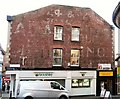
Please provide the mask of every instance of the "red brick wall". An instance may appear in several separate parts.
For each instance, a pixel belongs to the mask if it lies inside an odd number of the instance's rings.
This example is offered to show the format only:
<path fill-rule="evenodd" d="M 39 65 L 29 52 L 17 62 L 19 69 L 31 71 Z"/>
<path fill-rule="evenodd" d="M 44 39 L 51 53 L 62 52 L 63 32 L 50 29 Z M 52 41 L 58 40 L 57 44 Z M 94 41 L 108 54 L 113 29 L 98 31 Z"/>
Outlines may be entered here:
<path fill-rule="evenodd" d="M 14 20 L 12 21 L 11 38 L 10 43 L 11 41 L 10 50 L 10 62 L 11 64 L 16 63 L 20 63 L 20 57 L 25 56 L 23 57 L 27 57 L 25 60 L 25 66 L 23 67 L 30 68 L 52 68 L 53 54 L 52 52 L 53 48 L 62 48 L 63 50 L 63 67 L 66 68 L 69 66 L 67 65 L 70 60 L 70 53 L 71 49 L 75 48 L 76 49 L 80 49 L 80 45 L 84 47 L 82 51 L 81 60 L 81 67 L 85 67 L 96 68 L 98 63 L 112 63 L 113 51 L 112 46 L 112 30 L 110 25 L 103 19 L 93 11 L 92 10 L 88 8 L 84 8 L 65 6 L 56 5 L 53 5 L 46 7 L 33 11 L 14 16 Z M 64 27 L 63 41 L 54 41 L 53 38 L 53 30 L 55 25 L 60 25 Z M 71 27 L 74 26 L 80 27 L 80 42 L 71 42 Z"/>

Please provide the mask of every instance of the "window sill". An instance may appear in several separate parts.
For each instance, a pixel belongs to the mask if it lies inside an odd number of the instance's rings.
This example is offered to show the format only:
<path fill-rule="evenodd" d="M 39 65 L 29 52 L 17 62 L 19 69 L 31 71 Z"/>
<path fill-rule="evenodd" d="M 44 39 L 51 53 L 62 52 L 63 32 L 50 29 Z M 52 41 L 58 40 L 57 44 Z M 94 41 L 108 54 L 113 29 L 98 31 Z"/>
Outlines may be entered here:
<path fill-rule="evenodd" d="M 79 65 L 70 65 L 70 67 L 79 67 Z"/>
<path fill-rule="evenodd" d="M 53 65 L 53 67 L 62 67 L 62 65 Z"/>
<path fill-rule="evenodd" d="M 65 40 L 52 40 L 55 41 L 63 42 Z"/>

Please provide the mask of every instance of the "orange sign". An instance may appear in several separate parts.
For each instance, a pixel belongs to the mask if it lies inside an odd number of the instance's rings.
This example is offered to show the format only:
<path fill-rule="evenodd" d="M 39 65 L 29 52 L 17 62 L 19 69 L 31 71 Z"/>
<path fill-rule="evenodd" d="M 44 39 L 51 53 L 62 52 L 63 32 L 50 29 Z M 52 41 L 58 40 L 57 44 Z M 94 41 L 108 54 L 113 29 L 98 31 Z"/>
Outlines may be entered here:
<path fill-rule="evenodd" d="M 113 76 L 113 71 L 106 71 L 108 72 L 104 71 L 104 73 L 102 70 L 100 73 L 99 71 L 99 76 Z"/>

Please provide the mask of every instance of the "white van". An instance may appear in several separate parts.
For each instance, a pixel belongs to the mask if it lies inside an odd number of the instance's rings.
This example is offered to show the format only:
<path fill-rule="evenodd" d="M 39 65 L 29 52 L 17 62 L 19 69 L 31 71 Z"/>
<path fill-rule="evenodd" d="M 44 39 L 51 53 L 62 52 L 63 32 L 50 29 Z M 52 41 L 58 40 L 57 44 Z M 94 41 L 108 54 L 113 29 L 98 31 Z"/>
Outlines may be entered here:
<path fill-rule="evenodd" d="M 53 98 L 58 99 L 69 99 L 68 91 L 61 85 L 57 82 L 53 81 L 20 81 L 20 83 L 18 85 L 17 93 L 17 97 L 15 98 L 20 99 L 55 99 Z"/>

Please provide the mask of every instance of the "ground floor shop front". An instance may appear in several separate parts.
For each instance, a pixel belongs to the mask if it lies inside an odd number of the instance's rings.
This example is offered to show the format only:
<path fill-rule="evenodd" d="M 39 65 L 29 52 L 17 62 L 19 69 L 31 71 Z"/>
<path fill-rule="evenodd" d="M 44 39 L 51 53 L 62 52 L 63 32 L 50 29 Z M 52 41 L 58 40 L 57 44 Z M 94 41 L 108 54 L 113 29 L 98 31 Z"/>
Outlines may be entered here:
<path fill-rule="evenodd" d="M 109 92 L 113 95 L 116 95 L 117 93 L 117 81 L 116 74 L 116 70 L 98 70 L 97 73 L 97 87 L 96 85 L 97 89 L 97 93 L 95 93 L 99 96 L 101 92 L 102 88 L 103 89 L 107 91 L 111 91 Z"/>
<path fill-rule="evenodd" d="M 32 71 L 8 71 L 5 73 L 10 75 L 10 82 L 11 80 L 10 87 L 10 91 L 12 91 L 14 97 L 16 96 L 17 92 L 17 88 L 19 81 L 24 80 L 24 81 L 27 80 L 42 80 L 40 81 L 47 80 L 51 80 L 59 82 L 61 84 L 69 91 L 70 95 L 70 96 L 85 95 L 95 95 L 96 97 L 96 77 L 97 75 L 96 70 L 73 70 L 75 71 L 71 70 L 40 70 L 36 71 L 30 70 Z"/>

